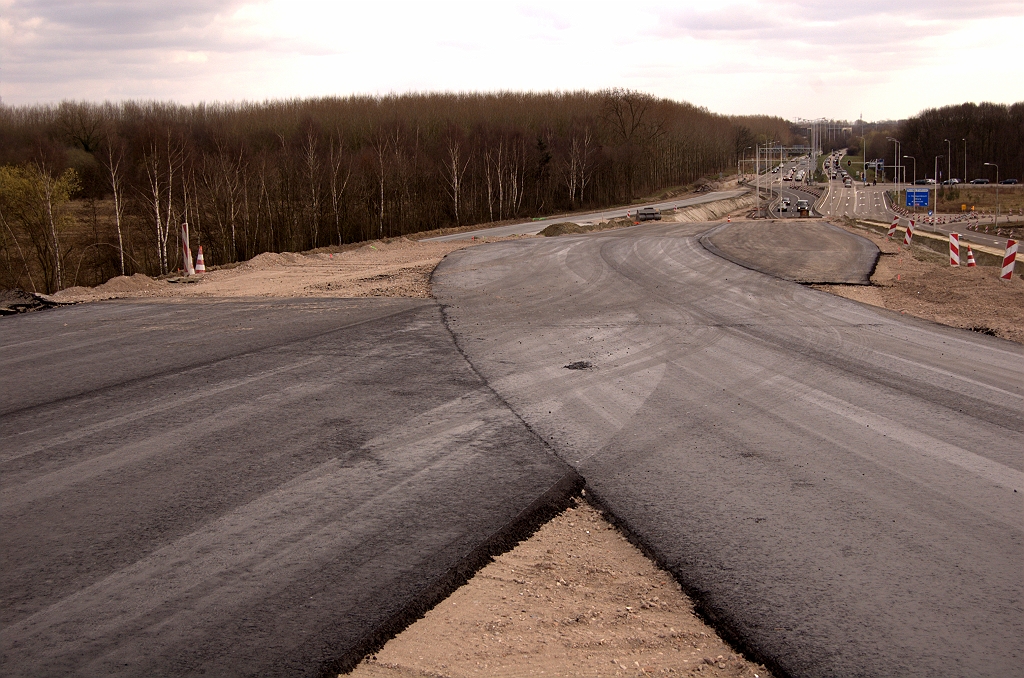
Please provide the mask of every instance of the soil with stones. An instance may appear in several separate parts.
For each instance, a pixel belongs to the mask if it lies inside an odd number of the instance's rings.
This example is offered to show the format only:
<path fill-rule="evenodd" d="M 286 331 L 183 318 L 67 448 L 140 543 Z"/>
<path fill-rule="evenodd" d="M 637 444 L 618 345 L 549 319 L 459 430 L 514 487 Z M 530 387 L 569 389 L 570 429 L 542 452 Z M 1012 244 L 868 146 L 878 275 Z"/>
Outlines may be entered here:
<path fill-rule="evenodd" d="M 889 240 L 883 235 L 838 222 L 834 224 L 869 239 L 879 247 L 881 255 L 869 286 L 821 285 L 815 287 L 847 298 L 951 326 L 981 332 L 1024 344 L 1024 282 L 1019 269 L 1009 281 L 999 279 L 1000 268 L 991 266 L 953 267 L 946 256 L 919 246 L 904 247 L 898 240 Z"/>

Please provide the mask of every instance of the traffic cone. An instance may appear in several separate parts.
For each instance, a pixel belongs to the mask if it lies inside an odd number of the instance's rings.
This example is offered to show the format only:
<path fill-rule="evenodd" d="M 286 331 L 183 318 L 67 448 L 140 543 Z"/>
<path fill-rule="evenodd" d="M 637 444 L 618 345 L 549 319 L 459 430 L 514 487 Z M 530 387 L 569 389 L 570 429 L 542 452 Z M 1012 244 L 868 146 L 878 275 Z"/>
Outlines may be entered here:
<path fill-rule="evenodd" d="M 199 245 L 197 258 L 196 263 L 194 269 L 196 274 L 205 273 L 206 270 L 202 248 L 203 247 Z"/>
<path fill-rule="evenodd" d="M 970 245 L 967 245 L 967 267 L 976 267 L 976 262 L 973 254 L 973 250 L 971 249 Z"/>

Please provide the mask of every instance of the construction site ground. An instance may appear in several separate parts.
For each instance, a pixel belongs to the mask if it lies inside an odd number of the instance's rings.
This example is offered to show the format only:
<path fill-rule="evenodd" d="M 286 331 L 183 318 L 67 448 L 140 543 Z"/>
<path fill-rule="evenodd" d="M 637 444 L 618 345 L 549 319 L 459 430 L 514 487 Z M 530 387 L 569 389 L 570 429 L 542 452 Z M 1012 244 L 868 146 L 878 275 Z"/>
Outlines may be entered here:
<path fill-rule="evenodd" d="M 764 667 L 743 658 L 694 615 L 692 603 L 673 579 L 644 556 L 595 509 L 583 502 L 552 520 L 530 538 L 477 573 L 471 581 L 355 669 L 359 676 L 580 675 L 645 675 L 653 673 L 747 677 L 768 675 Z M 190 299 L 244 297 L 430 297 L 430 273 L 449 251 L 492 241 L 420 242 L 398 238 L 342 248 L 327 248 L 305 253 L 264 254 L 234 267 L 223 267 L 194 278 L 153 279 L 143 275 L 115 278 L 95 288 L 73 287 L 53 295 L 55 302 L 72 303 L 128 298 Z M 904 247 L 848 224 L 836 224 L 872 240 L 883 253 L 869 285 L 822 285 L 818 288 L 871 305 L 1024 343 L 1024 286 L 1019 279 L 1000 281 L 996 267 L 951 268 L 945 258 L 928 250 Z"/>

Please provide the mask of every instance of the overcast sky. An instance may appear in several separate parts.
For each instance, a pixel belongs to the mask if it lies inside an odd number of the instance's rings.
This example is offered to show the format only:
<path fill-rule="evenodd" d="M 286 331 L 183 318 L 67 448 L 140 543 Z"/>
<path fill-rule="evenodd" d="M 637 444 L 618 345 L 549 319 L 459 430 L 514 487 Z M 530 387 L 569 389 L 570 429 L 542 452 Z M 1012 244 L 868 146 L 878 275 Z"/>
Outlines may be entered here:
<path fill-rule="evenodd" d="M 160 99 L 185 103 L 417 91 L 564 90 L 625 87 L 692 103 L 726 114 L 768 113 L 789 118 L 889 119 L 910 116 L 925 108 L 969 101 L 1009 103 L 1024 100 L 1021 53 L 1024 36 L 1024 0 L 791 0 L 677 0 L 673 2 L 561 2 L 557 0 L 513 2 L 319 2 L 304 0 L 136 0 L 79 2 L 72 0 L 0 0 L 0 98 L 9 105 L 78 100 Z"/>

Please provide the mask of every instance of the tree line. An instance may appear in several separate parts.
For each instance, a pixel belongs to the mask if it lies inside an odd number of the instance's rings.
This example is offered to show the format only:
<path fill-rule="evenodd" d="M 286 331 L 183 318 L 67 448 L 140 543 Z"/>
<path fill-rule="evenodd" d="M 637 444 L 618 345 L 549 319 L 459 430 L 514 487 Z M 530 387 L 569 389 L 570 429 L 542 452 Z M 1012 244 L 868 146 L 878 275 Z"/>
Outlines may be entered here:
<path fill-rule="evenodd" d="M 995 168 L 984 164 L 993 163 L 999 165 L 999 179 L 1014 178 L 1024 181 L 1024 101 L 1010 105 L 987 103 L 967 103 L 925 110 L 909 119 L 879 123 L 852 123 L 852 133 L 836 141 L 836 147 L 847 147 L 853 155 L 860 155 L 862 144 L 866 147 L 868 159 L 885 159 L 887 178 L 892 179 L 897 147 L 889 138 L 900 140 L 899 153 L 916 159 L 917 179 L 929 178 L 946 180 L 951 176 L 963 182 L 985 177 L 994 183 L 996 177 Z M 900 157 L 908 181 L 913 180 L 914 161 Z M 941 176 L 936 178 L 936 163 Z"/>
<path fill-rule="evenodd" d="M 181 105 L 161 102 L 81 103 L 0 108 L 0 226 L 3 230 L 0 285 L 51 292 L 73 284 L 95 284 L 116 275 L 166 274 L 182 266 L 178 225 L 188 222 L 192 251 L 202 244 L 207 264 L 234 263 L 267 251 L 297 251 L 466 224 L 492 222 L 623 203 L 729 169 L 750 142 L 790 141 L 789 122 L 769 117 L 729 118 L 695 106 L 624 89 L 598 92 L 457 94 L 416 94 L 376 97 L 321 98 L 257 103 Z"/>

